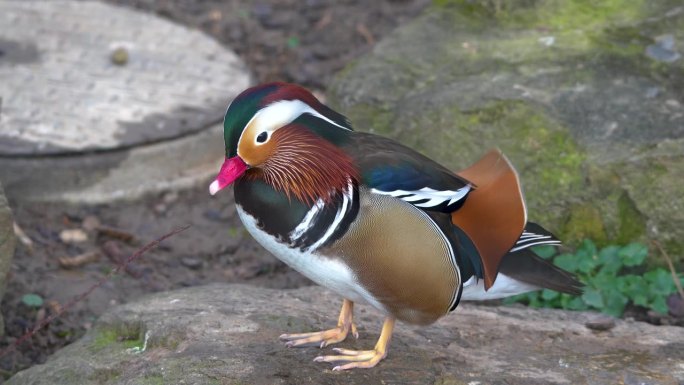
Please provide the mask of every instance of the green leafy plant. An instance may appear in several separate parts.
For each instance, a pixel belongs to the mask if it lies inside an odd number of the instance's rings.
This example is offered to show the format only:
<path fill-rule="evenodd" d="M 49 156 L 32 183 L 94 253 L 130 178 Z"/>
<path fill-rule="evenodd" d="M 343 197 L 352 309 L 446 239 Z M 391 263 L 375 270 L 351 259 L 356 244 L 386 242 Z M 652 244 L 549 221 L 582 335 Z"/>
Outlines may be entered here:
<path fill-rule="evenodd" d="M 549 290 L 544 290 L 512 297 L 506 300 L 507 303 L 520 302 L 526 303 L 533 307 L 548 307 L 575 310 L 583 310 L 594 309 L 618 317 L 622 315 L 626 306 L 630 304 L 645 307 L 660 313 L 668 313 L 666 298 L 677 290 L 671 273 L 663 268 L 657 268 L 646 271 L 644 263 L 648 254 L 648 248 L 640 243 L 631 243 L 625 246 L 608 246 L 599 250 L 591 240 L 584 240 L 574 253 L 566 253 L 556 254 L 556 249 L 550 246 L 536 248 L 535 250 L 542 258 L 552 259 L 554 264 L 574 274 L 586 285 L 582 296 L 573 296 Z M 678 278 L 684 284 L 684 277 L 680 274 Z"/>
<path fill-rule="evenodd" d="M 26 294 L 22 296 L 21 301 L 26 305 L 30 307 L 40 308 L 43 305 L 44 301 L 42 297 L 36 294 Z"/>

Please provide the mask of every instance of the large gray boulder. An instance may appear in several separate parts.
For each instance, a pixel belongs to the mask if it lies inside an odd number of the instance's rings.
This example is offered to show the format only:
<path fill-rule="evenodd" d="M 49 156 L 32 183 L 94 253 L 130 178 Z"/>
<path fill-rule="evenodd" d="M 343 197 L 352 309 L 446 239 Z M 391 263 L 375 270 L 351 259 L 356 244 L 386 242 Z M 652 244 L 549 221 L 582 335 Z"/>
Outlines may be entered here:
<path fill-rule="evenodd" d="M 349 116 L 357 129 L 389 135 L 457 170 L 471 164 L 489 148 L 499 147 L 507 154 L 520 172 L 531 218 L 546 224 L 564 240 L 572 242 L 589 236 L 601 243 L 612 241 L 623 243 L 648 237 L 659 239 L 676 258 L 684 256 L 684 153 L 684 25 L 684 11 L 679 0 L 662 0 L 645 2 L 615 1 L 585 7 L 574 2 L 540 1 L 438 1 L 425 14 L 380 42 L 372 53 L 352 64 L 338 76 L 328 96 L 336 107 Z"/>
<path fill-rule="evenodd" d="M 419 384 L 618 384 L 678 384 L 684 381 L 684 333 L 678 328 L 618 320 L 612 331 L 594 332 L 583 326 L 590 314 L 553 310 L 537 310 L 521 307 L 493 307 L 464 304 L 455 312 L 429 327 L 398 325 L 386 360 L 374 369 L 340 373 L 331 371 L 332 366 L 311 361 L 320 353 L 332 353 L 330 347 L 321 350 L 316 347 L 289 349 L 277 340 L 280 333 L 317 330 L 334 326 L 341 299 L 318 286 L 292 290 L 275 290 L 243 285 L 216 284 L 151 295 L 134 303 L 117 307 L 106 313 L 82 339 L 56 353 L 45 363 L 19 373 L 9 380 L 8 385 L 135 384 Z M 355 349 L 372 349 L 379 332 L 382 316 L 372 308 L 362 305 L 355 308 L 361 339 L 343 342 L 339 346 Z"/>
<path fill-rule="evenodd" d="M 0 185 L 0 300 L 1 302 L 5 292 L 7 281 L 7 275 L 10 269 L 15 247 L 15 237 L 13 223 L 12 214 L 10 209 L 1 184 Z M 4 321 L 0 313 L 0 336 L 4 334 Z"/>

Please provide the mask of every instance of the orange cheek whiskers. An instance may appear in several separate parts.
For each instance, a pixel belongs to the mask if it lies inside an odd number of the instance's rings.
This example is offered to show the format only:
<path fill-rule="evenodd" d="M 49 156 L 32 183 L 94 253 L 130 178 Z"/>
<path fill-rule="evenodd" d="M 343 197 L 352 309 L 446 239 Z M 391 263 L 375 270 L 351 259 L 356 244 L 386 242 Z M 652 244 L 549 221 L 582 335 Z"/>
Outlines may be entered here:
<path fill-rule="evenodd" d="M 276 142 L 272 154 L 262 165 L 263 179 L 278 190 L 282 191 L 289 197 L 293 196 L 297 199 L 312 205 L 320 198 L 327 203 L 344 190 L 347 186 L 349 179 L 358 180 L 358 173 L 351 160 L 344 152 L 337 147 L 303 128 L 295 126 L 279 129 L 272 139 Z"/>

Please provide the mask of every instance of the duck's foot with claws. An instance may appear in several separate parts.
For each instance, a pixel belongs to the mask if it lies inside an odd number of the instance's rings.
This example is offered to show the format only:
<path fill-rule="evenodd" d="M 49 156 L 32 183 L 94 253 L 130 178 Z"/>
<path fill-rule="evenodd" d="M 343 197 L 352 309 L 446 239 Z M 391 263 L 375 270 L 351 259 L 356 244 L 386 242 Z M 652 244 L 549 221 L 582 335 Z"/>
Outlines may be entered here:
<path fill-rule="evenodd" d="M 336 362 L 340 361 L 349 363 L 343 365 L 335 366 L 332 370 L 338 371 L 356 368 L 370 368 L 376 366 L 382 359 L 386 357 L 389 344 L 393 330 L 395 321 L 393 317 L 387 317 L 384 323 L 380 337 L 373 350 L 363 351 L 358 351 L 338 348 L 332 349 L 340 355 L 318 356 L 313 361 L 320 362 Z"/>
<path fill-rule="evenodd" d="M 326 346 L 340 342 L 346 338 L 350 331 L 354 338 L 358 338 L 358 333 L 355 325 L 352 320 L 353 316 L 353 302 L 345 299 L 343 303 L 338 322 L 338 326 L 335 328 L 318 332 L 288 334 L 284 334 L 279 337 L 282 340 L 286 341 L 286 347 L 295 347 L 313 344 L 317 344 L 322 348 Z"/>

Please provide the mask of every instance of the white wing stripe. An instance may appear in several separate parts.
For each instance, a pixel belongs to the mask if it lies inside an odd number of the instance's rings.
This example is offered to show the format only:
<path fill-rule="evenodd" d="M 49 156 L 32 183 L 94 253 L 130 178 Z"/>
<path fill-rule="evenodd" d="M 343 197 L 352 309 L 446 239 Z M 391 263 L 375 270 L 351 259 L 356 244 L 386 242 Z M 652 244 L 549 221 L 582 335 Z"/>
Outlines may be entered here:
<path fill-rule="evenodd" d="M 354 186 L 351 178 L 348 182 L 348 187 L 343 195 L 343 199 L 342 206 L 338 210 L 334 219 L 332 223 L 328 228 L 322 237 L 317 240 L 314 244 L 307 248 L 306 252 L 313 252 L 330 238 L 340 223 L 343 219 L 347 212 L 347 208 L 350 204 L 353 199 Z"/>
<path fill-rule="evenodd" d="M 437 206 L 448 201 L 448 206 L 462 199 L 467 195 L 472 186 L 468 185 L 455 191 L 449 190 L 440 191 L 427 187 L 422 188 L 419 190 L 403 190 L 385 191 L 374 188 L 370 190 L 373 193 L 396 197 L 410 203 L 422 200 L 428 200 L 414 205 L 418 207 L 428 208 Z"/>
<path fill-rule="evenodd" d="M 517 244 L 534 241 L 542 239 L 547 239 L 552 237 L 550 236 L 538 235 L 538 236 L 523 238 L 519 239 L 516 243 Z"/>
<path fill-rule="evenodd" d="M 298 225 L 290 234 L 290 240 L 295 241 L 302 237 L 307 230 L 311 227 L 311 223 L 314 218 L 323 207 L 325 202 L 321 199 L 318 199 L 316 202 L 306 214 L 302 221 Z"/>
<path fill-rule="evenodd" d="M 541 241 L 533 243 L 525 244 L 520 246 L 514 247 L 514 248 L 510 250 L 510 252 L 514 252 L 530 247 L 538 245 L 542 245 L 546 244 L 551 245 L 560 245 L 562 241 L 556 240 L 544 240 L 546 241 Z"/>

